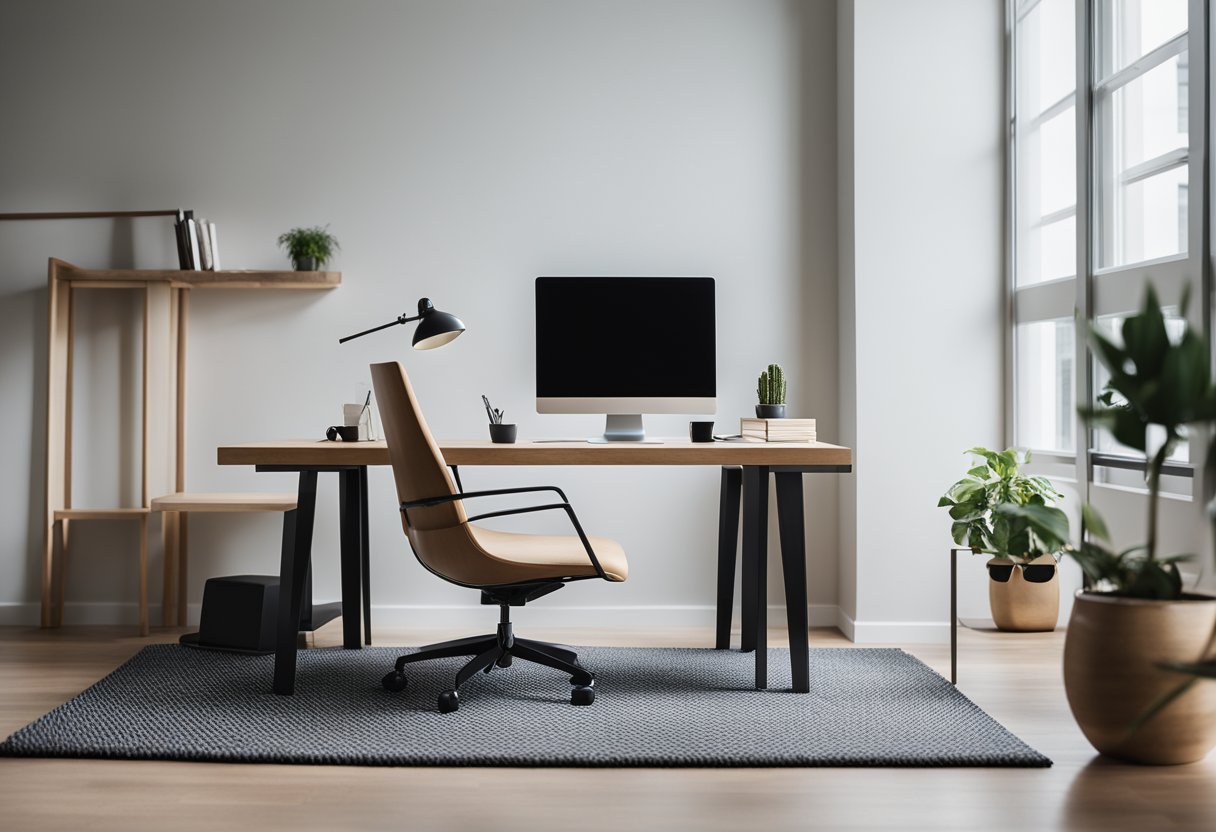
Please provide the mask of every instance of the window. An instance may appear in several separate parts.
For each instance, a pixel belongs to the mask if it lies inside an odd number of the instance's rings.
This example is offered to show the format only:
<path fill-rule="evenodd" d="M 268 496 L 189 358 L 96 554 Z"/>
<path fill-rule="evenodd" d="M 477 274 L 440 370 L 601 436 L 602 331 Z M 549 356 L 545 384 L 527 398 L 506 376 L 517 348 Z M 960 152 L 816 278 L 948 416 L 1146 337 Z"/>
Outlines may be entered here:
<path fill-rule="evenodd" d="M 1076 209 L 1074 0 L 1043 0 L 1028 7 L 1017 25 L 1019 50 L 1016 62 L 1017 111 L 1024 117 L 1015 120 L 1017 245 L 1018 249 L 1016 279 L 1018 285 L 1029 285 L 1075 275 Z"/>
<path fill-rule="evenodd" d="M 1024 445 L 1038 449 L 1071 453 L 1075 450 L 1074 428 L 1076 421 L 1075 378 L 1073 369 L 1075 359 L 1074 322 L 1070 319 L 1039 321 L 1018 325 L 1015 332 L 1016 369 L 1015 396 L 1017 402 L 1015 430 Z"/>
<path fill-rule="evenodd" d="M 1011 440 L 1058 470 L 1070 462 L 1084 499 L 1091 484 L 1142 485 L 1142 454 L 1079 422 L 1076 404 L 1094 401 L 1107 380 L 1101 367 L 1090 358 L 1080 326 L 1093 324 L 1115 336 L 1124 317 L 1139 308 L 1146 281 L 1151 281 L 1164 303 L 1175 303 L 1188 285 L 1195 299 L 1203 298 L 1200 226 L 1194 214 L 1209 198 L 1201 172 L 1202 146 L 1192 123 L 1192 90 L 1204 90 L 1206 68 L 1190 56 L 1201 55 L 1205 4 L 1200 0 L 1009 0 L 1010 75 L 1010 285 L 1013 325 L 1008 339 L 1013 368 L 1009 382 Z M 1189 471 L 1190 448 L 1183 444 L 1170 457 L 1176 471 Z M 1189 311 L 1191 326 L 1202 325 L 1202 311 L 1196 302 Z M 1183 322 L 1176 309 L 1168 321 L 1171 333 L 1180 333 Z"/>
<path fill-rule="evenodd" d="M 1102 0 L 1095 5 L 1095 80 L 1093 92 L 1098 225 L 1097 244 L 1099 268 L 1118 267 L 1186 254 L 1188 250 L 1186 189 L 1189 179 L 1189 56 L 1186 0 Z"/>

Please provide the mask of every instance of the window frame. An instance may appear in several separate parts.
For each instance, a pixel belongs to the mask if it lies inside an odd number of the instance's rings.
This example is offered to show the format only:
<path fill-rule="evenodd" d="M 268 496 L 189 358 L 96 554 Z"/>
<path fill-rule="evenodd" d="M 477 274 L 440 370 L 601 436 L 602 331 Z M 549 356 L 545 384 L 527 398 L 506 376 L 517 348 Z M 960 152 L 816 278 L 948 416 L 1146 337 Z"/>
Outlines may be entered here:
<path fill-rule="evenodd" d="M 1072 206 L 1038 219 L 1037 227 L 1068 214 L 1076 217 L 1076 266 L 1074 275 L 1018 286 L 1019 219 L 1018 186 L 1018 25 L 1042 0 L 1007 0 L 1005 40 L 1006 195 L 1005 206 L 1005 432 L 1008 445 L 1017 444 L 1017 325 L 1070 317 L 1076 322 L 1074 368 L 1075 402 L 1091 402 L 1095 399 L 1093 359 L 1082 328 L 1100 317 L 1137 311 L 1146 278 L 1154 284 L 1164 305 L 1176 305 L 1187 285 L 1192 286 L 1188 322 L 1202 332 L 1211 350 L 1213 242 L 1210 230 L 1211 200 L 1216 172 L 1211 170 L 1208 138 L 1212 128 L 1208 91 L 1216 86 L 1216 76 L 1209 58 L 1216 23 L 1203 0 L 1187 0 L 1188 28 L 1105 77 L 1099 79 L 1098 26 L 1109 44 L 1110 20 L 1105 20 L 1103 0 L 1075 0 L 1075 82 L 1072 92 L 1030 117 L 1032 126 L 1075 106 L 1076 198 Z M 1100 108 L 1108 115 L 1115 92 L 1186 51 L 1187 55 L 1187 102 L 1189 135 L 1187 146 L 1146 159 L 1120 173 L 1122 185 L 1187 165 L 1186 253 L 1116 266 L 1100 267 L 1099 245 L 1111 235 L 1102 235 L 1101 173 Z M 1095 434 L 1076 416 L 1074 454 L 1030 447 L 1036 458 L 1055 464 L 1073 464 L 1079 498 L 1088 501 L 1096 466 L 1145 470 L 1144 458 L 1098 451 Z M 1202 466 L 1171 464 L 1171 475 L 1194 478 L 1193 496 L 1207 495 L 1212 488 L 1204 480 Z M 1204 460 L 1207 450 L 1200 438 L 1192 438 L 1191 460 Z"/>

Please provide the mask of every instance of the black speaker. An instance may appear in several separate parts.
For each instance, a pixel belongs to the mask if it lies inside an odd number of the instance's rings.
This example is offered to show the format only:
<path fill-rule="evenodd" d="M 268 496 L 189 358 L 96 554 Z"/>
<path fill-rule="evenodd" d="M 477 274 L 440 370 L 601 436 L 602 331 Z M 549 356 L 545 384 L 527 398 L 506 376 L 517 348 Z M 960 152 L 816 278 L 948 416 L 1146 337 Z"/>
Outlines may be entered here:
<path fill-rule="evenodd" d="M 273 653 L 275 648 L 275 632 L 279 593 L 279 580 L 277 576 L 241 575 L 207 579 L 205 586 L 199 632 L 185 635 L 180 638 L 180 643 L 199 648 L 258 654 Z"/>

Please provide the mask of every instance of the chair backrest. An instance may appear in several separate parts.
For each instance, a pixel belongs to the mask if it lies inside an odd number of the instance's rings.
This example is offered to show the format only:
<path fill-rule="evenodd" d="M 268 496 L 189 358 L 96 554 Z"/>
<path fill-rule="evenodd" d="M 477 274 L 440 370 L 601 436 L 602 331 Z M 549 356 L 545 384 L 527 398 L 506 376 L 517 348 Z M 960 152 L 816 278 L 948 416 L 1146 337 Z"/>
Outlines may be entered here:
<path fill-rule="evenodd" d="M 389 451 L 399 502 L 405 502 L 458 493 L 439 448 L 433 438 L 418 404 L 408 377 L 400 361 L 371 364 L 372 379 L 382 424 Z M 466 523 L 466 516 L 461 502 L 455 501 L 437 506 L 412 509 L 402 515 L 407 536 L 411 530 L 428 531 L 458 527 Z M 423 553 L 418 551 L 419 557 L 426 563 Z"/>

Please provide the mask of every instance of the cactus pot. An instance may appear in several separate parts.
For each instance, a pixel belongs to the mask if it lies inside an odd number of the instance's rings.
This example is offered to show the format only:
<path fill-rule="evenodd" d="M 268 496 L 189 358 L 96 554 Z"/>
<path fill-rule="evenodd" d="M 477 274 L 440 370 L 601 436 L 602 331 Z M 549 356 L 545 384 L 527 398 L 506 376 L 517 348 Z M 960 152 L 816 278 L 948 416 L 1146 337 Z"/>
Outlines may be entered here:
<path fill-rule="evenodd" d="M 785 418 L 786 412 L 786 404 L 756 404 L 756 416 L 759 418 Z"/>
<path fill-rule="evenodd" d="M 1066 697 L 1078 725 L 1094 748 L 1108 756 L 1139 763 L 1180 764 L 1201 760 L 1216 744 L 1216 683 L 1200 680 L 1133 732 L 1129 730 L 1137 718 L 1188 677 L 1159 667 L 1162 662 L 1188 662 L 1216 656 L 1208 640 L 1216 620 L 1216 597 L 1190 593 L 1172 601 L 1138 599 L 1081 591 L 1077 593 L 1066 635 L 1063 662 Z"/>

